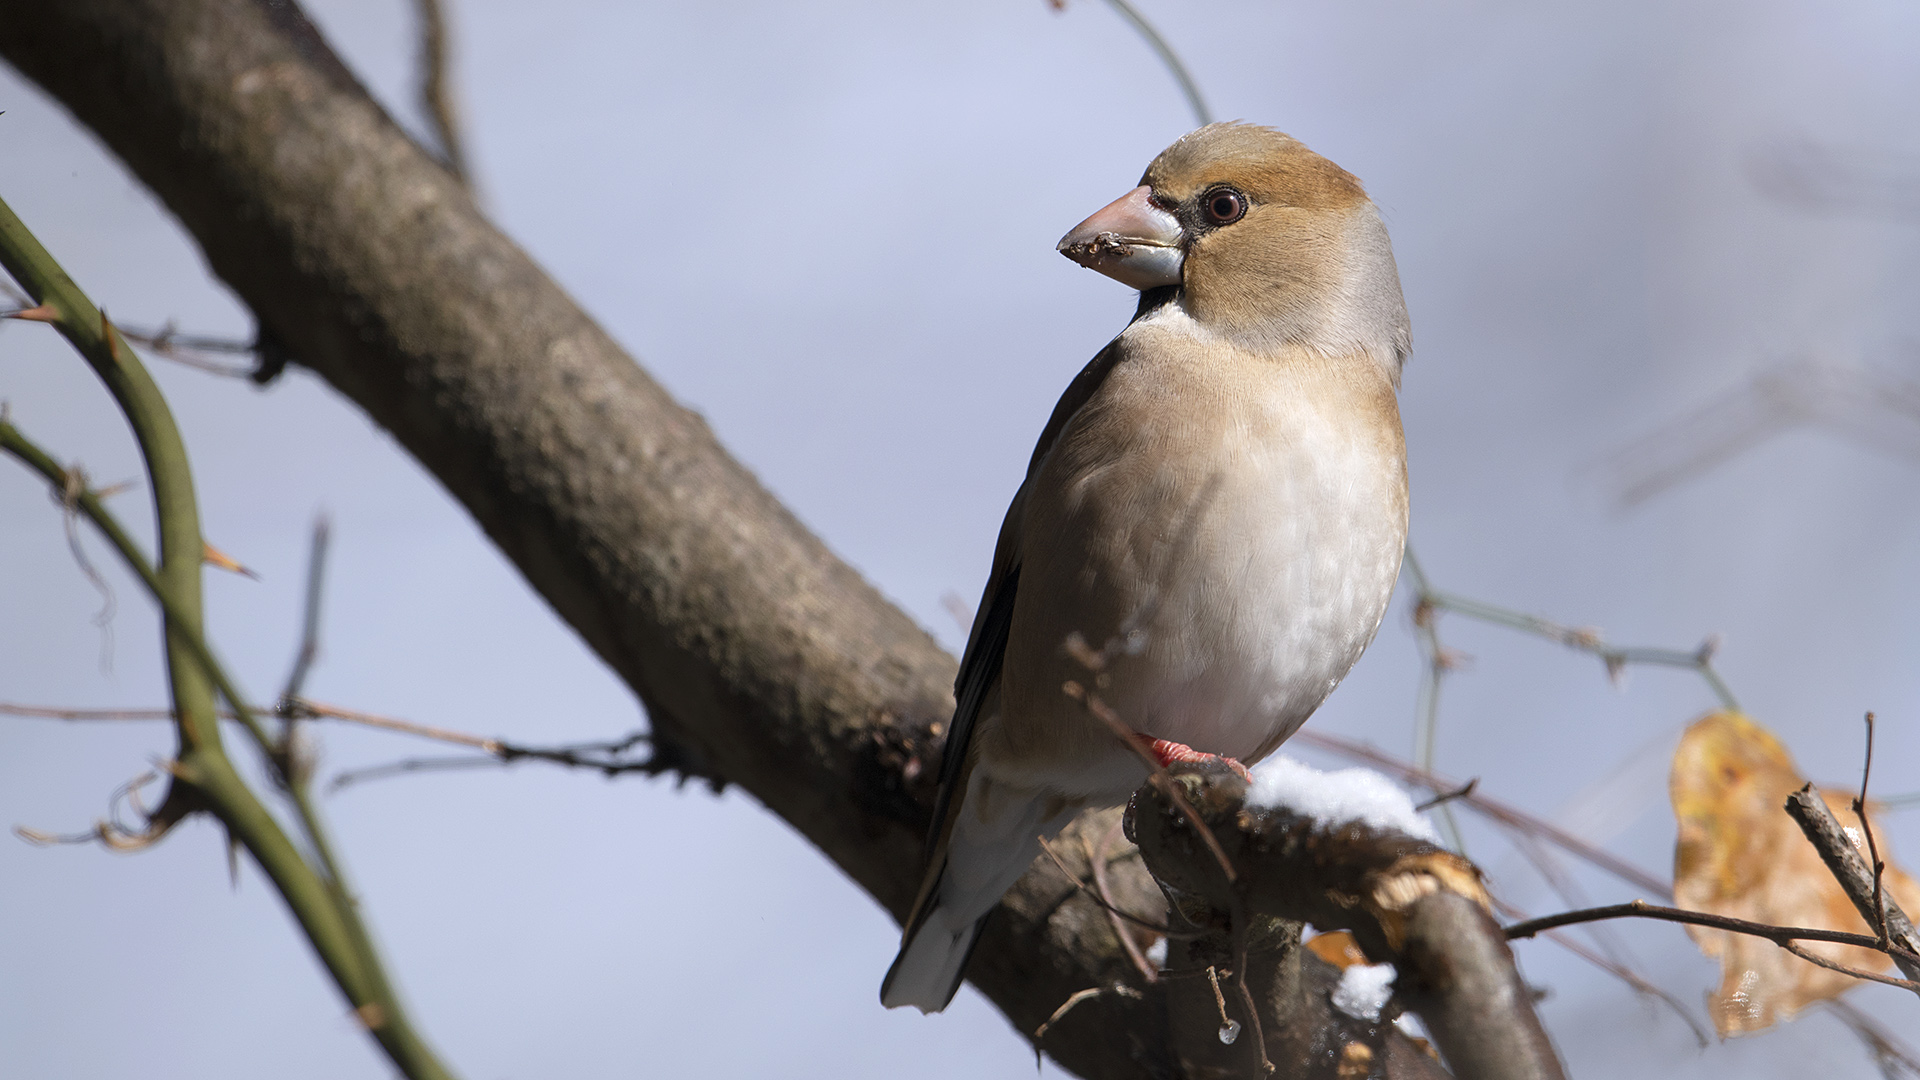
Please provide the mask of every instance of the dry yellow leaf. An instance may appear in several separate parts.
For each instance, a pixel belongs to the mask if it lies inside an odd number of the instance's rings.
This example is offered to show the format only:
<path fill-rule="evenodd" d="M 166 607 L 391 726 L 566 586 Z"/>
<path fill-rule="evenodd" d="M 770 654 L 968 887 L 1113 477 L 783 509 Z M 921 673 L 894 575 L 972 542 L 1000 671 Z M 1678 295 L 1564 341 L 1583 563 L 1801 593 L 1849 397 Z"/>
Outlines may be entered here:
<path fill-rule="evenodd" d="M 1758 922 L 1863 933 L 1872 933 L 1794 821 L 1783 810 L 1787 797 L 1806 784 L 1780 740 L 1742 714 L 1723 712 L 1706 715 L 1688 729 L 1673 760 L 1670 789 L 1678 824 L 1674 893 L 1680 907 Z M 1721 961 L 1723 980 L 1708 1004 L 1721 1036 L 1757 1032 L 1817 1001 L 1833 998 L 1857 983 L 1853 978 L 1803 961 L 1765 939 L 1690 925 L 1686 930 L 1704 953 Z M 1826 959 L 1877 974 L 1892 966 L 1887 956 L 1863 948 L 1807 941 L 1802 947 Z M 1889 862 L 1884 881 L 1888 892 L 1908 911 L 1920 910 L 1920 886 L 1892 865 L 1884 835 L 1875 820 L 1875 835 L 1881 856 Z M 1822 792 L 1833 814 L 1866 857 L 1865 844 L 1850 806 L 1851 792 Z"/>
<path fill-rule="evenodd" d="M 1334 931 L 1316 935 L 1305 942 L 1305 946 L 1324 961 L 1342 970 L 1355 965 L 1363 965 L 1371 963 L 1358 946 L 1352 934 L 1347 931 Z"/>

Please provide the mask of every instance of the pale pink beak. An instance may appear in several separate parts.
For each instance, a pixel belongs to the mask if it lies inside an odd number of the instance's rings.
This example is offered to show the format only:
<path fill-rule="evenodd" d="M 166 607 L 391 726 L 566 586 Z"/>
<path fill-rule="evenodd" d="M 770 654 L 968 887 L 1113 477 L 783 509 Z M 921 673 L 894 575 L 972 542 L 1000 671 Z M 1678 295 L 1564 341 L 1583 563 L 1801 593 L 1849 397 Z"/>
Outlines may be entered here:
<path fill-rule="evenodd" d="M 1151 189 L 1143 184 L 1080 223 L 1058 243 L 1057 251 L 1076 262 L 1140 290 L 1181 284 L 1185 234 L 1172 214 L 1151 203 Z"/>

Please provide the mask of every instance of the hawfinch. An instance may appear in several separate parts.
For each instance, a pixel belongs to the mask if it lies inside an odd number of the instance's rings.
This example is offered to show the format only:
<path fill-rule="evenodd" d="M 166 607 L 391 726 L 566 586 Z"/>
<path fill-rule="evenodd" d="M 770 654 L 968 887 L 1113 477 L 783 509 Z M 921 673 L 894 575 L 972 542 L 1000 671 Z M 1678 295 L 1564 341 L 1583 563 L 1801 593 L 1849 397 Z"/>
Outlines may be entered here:
<path fill-rule="evenodd" d="M 1378 629 L 1398 575 L 1409 513 L 1404 446 L 1395 393 L 1411 336 L 1387 231 L 1359 180 L 1289 136 L 1260 126 L 1214 123 L 1184 136 L 1152 161 L 1139 186 L 1077 226 L 1058 245 L 1065 256 L 1141 291 L 1135 317 L 1071 382 L 1047 422 L 1004 520 L 987 584 L 961 664 L 924 881 L 881 993 L 883 1004 L 938 1012 L 952 1000 L 986 916 L 1052 837 L 1083 809 L 1119 805 L 1147 777 L 1143 759 L 1062 688 L 1069 680 L 1096 684 L 1067 643 L 1075 635 L 1096 650 L 1112 642 L 1097 693 L 1162 763 L 1210 754 L 1255 763 L 1295 732 L 1349 671 Z"/>

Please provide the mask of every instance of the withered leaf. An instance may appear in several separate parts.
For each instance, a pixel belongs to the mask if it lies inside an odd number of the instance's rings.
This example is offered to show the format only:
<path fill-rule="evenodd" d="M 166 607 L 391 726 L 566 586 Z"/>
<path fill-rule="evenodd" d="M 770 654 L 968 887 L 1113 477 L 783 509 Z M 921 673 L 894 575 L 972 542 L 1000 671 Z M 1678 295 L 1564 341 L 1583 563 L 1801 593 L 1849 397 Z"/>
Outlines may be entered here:
<path fill-rule="evenodd" d="M 1806 783 L 1779 739 L 1741 713 L 1719 712 L 1703 717 L 1688 729 L 1673 760 L 1670 789 L 1678 824 L 1674 894 L 1681 907 L 1769 924 L 1808 927 L 1867 934 L 1872 932 L 1784 808 L 1787 797 Z M 1834 998 L 1858 982 L 1849 976 L 1810 964 L 1765 939 L 1690 925 L 1687 930 L 1704 954 L 1721 960 L 1722 982 L 1708 1003 L 1721 1036 L 1757 1032 L 1817 1001 Z M 1828 960 L 1877 974 L 1892 966 L 1889 957 L 1865 948 L 1807 941 L 1801 947 Z M 1884 833 L 1875 819 L 1875 835 L 1882 859 L 1889 861 L 1884 881 L 1889 895 L 1909 910 L 1920 909 L 1920 886 L 1892 865 Z M 1823 791 L 1829 807 L 1865 856 L 1865 843 L 1850 805 L 1851 792 Z"/>
<path fill-rule="evenodd" d="M 1371 963 L 1361 950 L 1350 932 L 1342 930 L 1318 934 L 1304 942 L 1305 947 L 1323 960 L 1341 970 L 1356 965 L 1363 965 Z"/>

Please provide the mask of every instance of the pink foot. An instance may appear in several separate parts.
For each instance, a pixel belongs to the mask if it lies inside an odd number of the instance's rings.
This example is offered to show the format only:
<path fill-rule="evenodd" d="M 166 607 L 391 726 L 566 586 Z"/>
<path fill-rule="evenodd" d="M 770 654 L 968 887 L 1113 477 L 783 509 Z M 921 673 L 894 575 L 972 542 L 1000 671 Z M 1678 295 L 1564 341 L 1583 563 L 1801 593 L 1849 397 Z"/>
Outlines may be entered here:
<path fill-rule="evenodd" d="M 1230 768 L 1251 785 L 1252 779 L 1249 770 L 1235 758 L 1201 752 L 1183 744 L 1163 739 L 1155 739 L 1143 734 L 1136 733 L 1135 737 L 1163 768 L 1181 762 L 1204 763 L 1221 763 Z"/>

